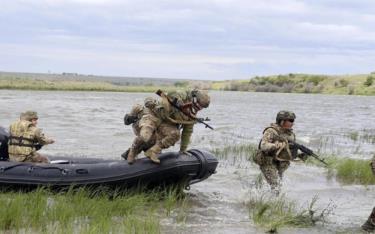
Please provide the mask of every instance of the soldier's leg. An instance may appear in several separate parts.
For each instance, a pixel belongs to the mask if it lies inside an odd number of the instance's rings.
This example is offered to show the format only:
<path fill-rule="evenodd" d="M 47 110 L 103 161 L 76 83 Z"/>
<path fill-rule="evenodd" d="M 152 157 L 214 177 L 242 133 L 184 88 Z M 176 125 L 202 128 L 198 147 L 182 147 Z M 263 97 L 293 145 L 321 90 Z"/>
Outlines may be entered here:
<path fill-rule="evenodd" d="M 156 144 L 154 145 L 149 149 L 145 152 L 145 155 L 155 162 L 157 163 L 161 161 L 157 158 L 157 154 L 160 154 L 162 150 L 174 145 L 180 138 L 180 131 L 177 127 L 176 125 L 163 123 L 164 124 L 161 124 L 157 130 L 157 137 Z"/>
<path fill-rule="evenodd" d="M 282 180 L 284 172 L 287 170 L 290 165 L 290 162 L 288 161 L 278 161 L 277 165 L 276 163 L 277 167 L 280 180 Z"/>
<path fill-rule="evenodd" d="M 154 144 L 155 140 L 155 134 L 158 123 L 159 120 L 157 119 L 153 116 L 148 114 L 149 115 L 144 115 L 139 122 L 139 126 L 138 127 L 139 131 L 139 135 L 137 135 L 133 142 L 133 143 L 128 152 L 126 156 L 127 156 L 127 160 L 129 164 L 130 164 L 134 163 L 136 156 L 146 147 L 150 147 L 151 144 Z M 137 131 L 133 128 L 134 132 L 137 133 L 138 129 Z"/>
<path fill-rule="evenodd" d="M 260 169 L 266 180 L 269 185 L 270 185 L 271 189 L 271 190 L 276 191 L 277 194 L 279 190 L 279 179 L 277 167 L 272 158 L 269 157 L 264 160 L 263 161 L 262 165 L 260 165 Z"/>
<path fill-rule="evenodd" d="M 371 232 L 375 231 L 375 207 L 374 207 L 371 214 L 370 215 L 366 222 L 361 226 L 363 230 L 370 232 Z"/>

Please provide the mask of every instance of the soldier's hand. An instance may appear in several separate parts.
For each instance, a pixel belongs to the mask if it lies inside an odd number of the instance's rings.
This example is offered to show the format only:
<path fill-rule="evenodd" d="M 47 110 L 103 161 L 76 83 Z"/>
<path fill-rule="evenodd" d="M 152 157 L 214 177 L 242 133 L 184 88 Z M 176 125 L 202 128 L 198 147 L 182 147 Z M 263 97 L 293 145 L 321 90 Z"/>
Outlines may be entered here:
<path fill-rule="evenodd" d="M 303 153 L 299 154 L 298 156 L 301 160 L 305 162 L 308 158 L 309 156 L 307 154 Z"/>
<path fill-rule="evenodd" d="M 125 125 L 129 125 L 136 122 L 138 120 L 137 116 L 134 116 L 127 114 L 124 116 L 124 123 Z"/>
<path fill-rule="evenodd" d="M 276 142 L 275 145 L 276 145 L 276 149 L 280 149 L 285 147 L 286 145 L 286 143 L 284 142 Z"/>
<path fill-rule="evenodd" d="M 180 149 L 179 154 L 189 155 L 191 154 L 187 151 L 181 151 Z"/>
<path fill-rule="evenodd" d="M 55 143 L 55 140 L 53 139 L 49 139 L 49 144 L 51 144 Z"/>

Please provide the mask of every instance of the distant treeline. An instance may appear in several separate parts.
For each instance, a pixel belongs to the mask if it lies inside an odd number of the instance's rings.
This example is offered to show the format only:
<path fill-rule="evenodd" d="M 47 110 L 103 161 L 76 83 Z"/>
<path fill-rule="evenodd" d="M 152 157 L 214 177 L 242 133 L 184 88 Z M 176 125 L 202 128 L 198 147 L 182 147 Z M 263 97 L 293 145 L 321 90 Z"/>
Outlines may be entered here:
<path fill-rule="evenodd" d="M 298 93 L 348 94 L 351 95 L 375 95 L 375 73 L 364 75 L 330 76 L 324 75 L 296 74 L 291 73 L 286 75 L 266 76 L 257 76 L 253 78 L 245 80 L 211 81 L 183 80 L 154 79 L 150 78 L 129 78 L 88 76 L 76 75 L 72 74 L 64 75 L 33 74 L 29 73 L 8 73 L 0 72 L 0 89 L 44 90 L 91 91 L 139 92 L 154 92 L 159 88 L 167 90 L 194 88 L 212 90 L 240 91 L 261 92 Z"/>
<path fill-rule="evenodd" d="M 291 73 L 286 75 L 268 76 L 257 76 L 248 80 L 236 80 L 219 83 L 214 84 L 215 88 L 220 90 L 241 91 L 264 92 L 296 93 L 314 93 L 337 94 L 362 95 L 375 95 L 375 74 L 373 73 L 366 75 L 340 76 L 314 75 L 302 74 L 295 74 Z"/>

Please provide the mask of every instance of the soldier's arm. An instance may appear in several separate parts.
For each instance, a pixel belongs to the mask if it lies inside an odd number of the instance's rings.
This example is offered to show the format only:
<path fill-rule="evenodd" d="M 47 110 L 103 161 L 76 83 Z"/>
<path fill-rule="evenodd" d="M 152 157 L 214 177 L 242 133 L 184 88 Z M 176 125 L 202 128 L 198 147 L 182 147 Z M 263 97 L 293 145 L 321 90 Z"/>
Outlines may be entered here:
<path fill-rule="evenodd" d="M 50 144 L 54 143 L 54 140 L 47 138 L 41 130 L 41 129 L 36 128 L 38 129 L 35 130 L 35 136 L 38 144 L 39 144 L 43 145 Z"/>
<path fill-rule="evenodd" d="M 260 149 L 264 152 L 268 153 L 274 151 L 275 151 L 279 148 L 278 147 L 276 139 L 276 135 L 277 135 L 276 131 L 271 128 L 268 128 L 264 133 L 261 142 Z"/>
<path fill-rule="evenodd" d="M 187 125 L 183 125 L 183 129 L 181 135 L 180 152 L 186 152 L 187 149 L 190 142 L 190 139 L 193 132 L 193 124 L 189 124 Z"/>

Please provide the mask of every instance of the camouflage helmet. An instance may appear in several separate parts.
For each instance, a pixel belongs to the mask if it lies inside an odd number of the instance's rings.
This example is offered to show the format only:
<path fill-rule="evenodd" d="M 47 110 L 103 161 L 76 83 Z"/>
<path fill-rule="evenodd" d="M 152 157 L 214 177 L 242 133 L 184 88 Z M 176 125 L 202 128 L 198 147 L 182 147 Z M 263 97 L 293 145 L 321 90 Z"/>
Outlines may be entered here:
<path fill-rule="evenodd" d="M 282 110 L 277 113 L 276 122 L 277 124 L 281 123 L 282 120 L 287 120 L 292 119 L 293 121 L 296 117 L 295 113 L 290 111 Z"/>
<path fill-rule="evenodd" d="M 156 108 L 154 107 L 158 104 L 156 99 L 152 97 L 146 97 L 144 101 L 144 106 L 151 109 Z"/>
<path fill-rule="evenodd" d="M 199 105 L 199 106 L 203 108 L 207 108 L 209 106 L 210 102 L 210 96 L 209 96 L 207 91 L 205 90 L 201 90 L 195 89 L 191 91 L 191 94 L 193 98 L 193 103 L 196 104 L 196 101 Z"/>
<path fill-rule="evenodd" d="M 28 121 L 30 121 L 34 119 L 38 119 L 38 115 L 37 112 L 33 111 L 27 111 L 23 113 L 21 113 L 20 118 L 22 118 Z"/>

